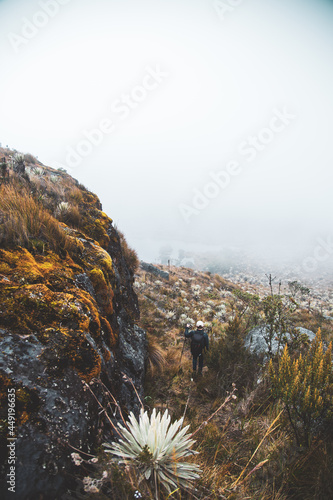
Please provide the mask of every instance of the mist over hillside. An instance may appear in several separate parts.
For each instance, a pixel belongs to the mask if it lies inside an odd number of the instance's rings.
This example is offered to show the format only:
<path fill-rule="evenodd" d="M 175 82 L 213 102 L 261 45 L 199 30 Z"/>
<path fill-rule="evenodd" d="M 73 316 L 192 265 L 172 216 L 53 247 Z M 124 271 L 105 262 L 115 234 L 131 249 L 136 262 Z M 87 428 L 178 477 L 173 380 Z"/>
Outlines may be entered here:
<path fill-rule="evenodd" d="M 0 500 L 136 500 L 333 500 L 333 168 L 333 0 L 0 0 L 0 113 Z"/>
<path fill-rule="evenodd" d="M 113 214 L 115 221 L 143 260 L 157 260 L 160 246 L 166 244 L 194 252 L 234 247 L 261 260 L 291 262 L 313 257 L 319 240 L 331 238 L 332 186 L 333 71 L 331 63 L 333 56 L 333 3 L 325 0 L 264 0 L 242 1 L 188 0 L 111 2 L 106 0 L 86 1 L 62 1 L 2 0 L 0 4 L 1 56 L 6 75 L 0 82 L 0 100 L 1 108 L 0 141 L 25 153 L 32 153 L 53 168 L 64 168 L 74 177 L 97 193 L 106 211 Z M 328 263 L 322 249 L 314 257 L 324 265 Z"/>
<path fill-rule="evenodd" d="M 270 272 L 274 272 L 282 279 L 298 279 L 310 284 L 322 279 L 327 285 L 331 285 L 333 274 L 333 249 L 330 238 L 318 238 L 313 245 L 304 246 L 296 252 L 286 244 L 273 247 L 262 245 L 241 247 L 228 245 L 218 246 L 187 244 L 181 241 L 140 241 L 136 247 L 139 257 L 143 260 L 148 262 L 166 264 L 188 267 L 202 271 L 208 271 L 222 275 L 238 273 L 244 273 L 250 276 L 263 277 Z"/>

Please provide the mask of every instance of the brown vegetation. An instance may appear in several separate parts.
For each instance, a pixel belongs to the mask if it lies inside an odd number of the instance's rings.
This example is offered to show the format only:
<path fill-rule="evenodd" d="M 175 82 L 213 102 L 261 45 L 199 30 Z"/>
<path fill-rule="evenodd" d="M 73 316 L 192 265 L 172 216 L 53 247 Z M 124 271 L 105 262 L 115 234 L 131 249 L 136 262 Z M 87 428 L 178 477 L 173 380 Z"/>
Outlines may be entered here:
<path fill-rule="evenodd" d="M 59 251 L 69 249 L 72 243 L 71 240 L 60 226 L 57 220 L 40 204 L 32 197 L 26 189 L 22 188 L 18 191 L 13 185 L 2 185 L 0 188 L 0 213 L 1 217 L 0 234 L 0 241 L 3 247 L 14 246 L 24 246 L 29 247 L 33 246 L 33 240 L 37 240 L 48 246 L 53 250 Z"/>
<path fill-rule="evenodd" d="M 138 256 L 135 250 L 129 247 L 129 246 L 123 233 L 117 229 L 118 234 L 120 238 L 121 245 L 123 253 L 127 266 L 132 274 L 134 274 L 137 270 L 139 266 L 139 261 Z"/>
<path fill-rule="evenodd" d="M 135 286 L 139 297 L 141 316 L 141 325 L 148 330 L 151 344 L 157 343 L 163 353 L 165 361 L 161 370 L 156 366 L 148 371 L 146 382 L 146 403 L 148 408 L 169 409 L 175 419 L 180 417 L 186 408 L 185 422 L 194 430 L 219 407 L 234 382 L 239 390 L 237 400 L 215 416 L 196 436 L 197 442 L 195 449 L 200 452 L 193 460 L 200 465 L 203 473 L 192 494 L 176 491 L 172 498 L 193 498 L 242 500 L 246 498 L 262 500 L 312 499 L 327 500 L 332 497 L 333 485 L 333 440 L 326 423 L 316 427 L 308 450 L 298 446 L 282 403 L 272 393 L 270 381 L 259 359 L 250 355 L 244 348 L 244 338 L 249 327 L 253 326 L 254 316 L 244 305 L 243 296 L 237 292 L 237 288 L 216 275 L 209 275 L 187 269 L 172 268 L 169 281 L 140 270 Z M 182 355 L 184 324 L 192 320 L 192 325 L 199 319 L 203 319 L 210 338 L 210 350 L 205 355 L 203 378 L 191 381 L 191 357 L 187 340 Z M 298 311 L 290 315 L 294 326 L 313 327 L 322 321 L 316 312 Z M 325 340 L 333 338 L 333 326 L 325 321 Z"/>
<path fill-rule="evenodd" d="M 65 367 L 70 366 L 87 382 L 101 373 L 102 357 L 108 361 L 117 344 L 118 334 L 112 329 L 114 292 L 116 285 L 112 259 L 105 249 L 109 242 L 108 234 L 112 221 L 101 209 L 100 199 L 66 174 L 44 166 L 26 155 L 22 161 L 27 164 L 24 171 L 19 172 L 10 167 L 10 152 L 4 149 L 4 156 L 8 161 L 9 169 L 8 177 L 0 186 L 0 297 L 1 309 L 0 322 L 1 336 L 7 331 L 31 338 L 35 336 L 45 347 L 44 355 L 48 360 L 48 353 L 52 352 L 53 365 L 49 367 L 51 376 L 61 377 Z M 77 283 L 78 276 L 86 276 L 94 293 L 89 293 Z M 1 385 L 0 398 L 5 397 L 6 385 Z M 100 352 L 90 343 L 89 338 L 101 346 Z M 26 408 L 22 406 L 22 411 L 27 419 Z M 18 425 L 23 417 L 18 417 Z"/>

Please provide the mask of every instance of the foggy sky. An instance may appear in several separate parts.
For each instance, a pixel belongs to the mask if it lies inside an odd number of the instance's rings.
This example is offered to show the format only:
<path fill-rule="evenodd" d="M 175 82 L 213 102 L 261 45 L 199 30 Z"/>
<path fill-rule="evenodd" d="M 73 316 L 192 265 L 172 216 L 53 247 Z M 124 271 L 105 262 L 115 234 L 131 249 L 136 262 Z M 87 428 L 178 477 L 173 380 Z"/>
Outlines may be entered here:
<path fill-rule="evenodd" d="M 47 0 L 0 0 L 0 55 L 2 66 L 0 85 L 0 142 L 4 145 L 37 155 L 42 162 L 56 168 L 61 166 L 100 197 L 104 211 L 110 215 L 142 259 L 153 260 L 159 246 L 167 242 L 188 248 L 231 246 L 254 248 L 279 255 L 315 248 L 318 239 L 332 236 L 333 94 L 333 2 L 317 0 L 228 0 L 217 2 L 213 0 Z"/>

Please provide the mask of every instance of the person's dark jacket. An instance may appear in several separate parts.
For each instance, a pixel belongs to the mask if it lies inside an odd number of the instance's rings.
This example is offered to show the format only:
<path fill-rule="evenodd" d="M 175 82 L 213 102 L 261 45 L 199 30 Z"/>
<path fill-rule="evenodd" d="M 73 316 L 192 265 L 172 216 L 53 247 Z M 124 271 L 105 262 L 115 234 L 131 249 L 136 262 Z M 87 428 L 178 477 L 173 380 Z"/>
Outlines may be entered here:
<path fill-rule="evenodd" d="M 192 338 L 195 332 L 198 331 L 203 332 L 204 344 L 203 348 L 209 349 L 209 339 L 207 333 L 202 329 L 198 329 L 193 331 L 189 331 L 189 329 L 187 326 L 185 329 L 185 337 L 193 339 Z"/>

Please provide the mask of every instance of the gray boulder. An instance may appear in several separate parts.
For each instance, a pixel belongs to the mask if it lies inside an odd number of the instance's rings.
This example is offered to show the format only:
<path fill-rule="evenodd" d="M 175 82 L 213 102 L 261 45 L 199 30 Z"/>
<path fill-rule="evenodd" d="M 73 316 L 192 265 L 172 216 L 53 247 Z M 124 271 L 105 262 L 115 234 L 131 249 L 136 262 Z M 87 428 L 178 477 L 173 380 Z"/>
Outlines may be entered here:
<path fill-rule="evenodd" d="M 244 345 L 252 354 L 256 354 L 258 355 L 263 354 L 268 355 L 268 347 L 267 343 L 265 339 L 268 335 L 268 331 L 266 326 L 253 328 L 247 335 L 245 339 Z M 307 329 L 300 327 L 296 329 L 301 334 L 306 334 L 310 341 L 314 340 L 315 336 L 315 333 Z M 277 339 L 272 339 L 272 353 L 276 355 L 279 345 Z M 289 332 L 285 334 L 288 340 L 292 338 Z"/>
<path fill-rule="evenodd" d="M 163 279 L 168 280 L 169 280 L 169 273 L 160 269 L 157 267 L 151 264 L 141 261 L 140 266 L 141 264 L 141 268 L 145 271 L 155 275 Z"/>

